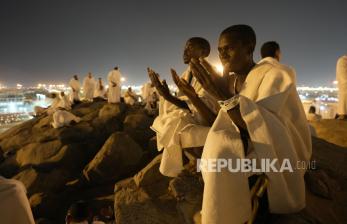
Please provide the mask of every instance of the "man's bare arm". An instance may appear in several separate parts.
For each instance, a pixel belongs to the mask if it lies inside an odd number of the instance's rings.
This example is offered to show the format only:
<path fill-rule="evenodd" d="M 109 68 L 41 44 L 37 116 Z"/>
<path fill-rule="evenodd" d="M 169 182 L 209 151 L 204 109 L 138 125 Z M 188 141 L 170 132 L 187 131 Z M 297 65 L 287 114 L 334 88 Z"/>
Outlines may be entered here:
<path fill-rule="evenodd" d="M 184 109 L 189 109 L 188 105 L 183 101 L 176 97 L 175 97 L 171 94 L 167 84 L 165 80 L 164 80 L 161 82 L 159 78 L 159 75 L 152 70 L 153 69 L 148 68 L 148 74 L 152 83 L 157 90 L 160 95 L 166 100 L 178 107 Z"/>
<path fill-rule="evenodd" d="M 175 83 L 180 90 L 181 91 L 188 97 L 194 106 L 209 125 L 212 125 L 216 117 L 216 116 L 206 105 L 197 94 L 192 86 L 183 79 L 179 78 L 175 70 L 171 69 L 172 77 Z"/>

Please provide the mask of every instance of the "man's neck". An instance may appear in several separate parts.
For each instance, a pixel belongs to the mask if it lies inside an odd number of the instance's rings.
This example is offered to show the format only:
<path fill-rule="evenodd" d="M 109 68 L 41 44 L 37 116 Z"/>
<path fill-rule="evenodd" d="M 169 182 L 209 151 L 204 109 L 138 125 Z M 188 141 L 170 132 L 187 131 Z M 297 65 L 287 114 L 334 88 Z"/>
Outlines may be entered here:
<path fill-rule="evenodd" d="M 248 74 L 253 68 L 256 64 L 254 61 L 252 61 L 250 62 L 237 72 L 238 75 L 244 75 L 244 76 L 248 75 Z"/>

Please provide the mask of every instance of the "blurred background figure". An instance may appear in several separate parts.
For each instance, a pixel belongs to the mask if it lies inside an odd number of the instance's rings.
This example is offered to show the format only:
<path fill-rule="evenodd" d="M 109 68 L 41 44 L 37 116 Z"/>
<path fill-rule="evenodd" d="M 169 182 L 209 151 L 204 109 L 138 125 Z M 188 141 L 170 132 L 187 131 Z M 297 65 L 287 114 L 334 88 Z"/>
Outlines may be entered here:
<path fill-rule="evenodd" d="M 94 100 L 93 99 L 94 92 L 95 86 L 95 79 L 93 77 L 91 72 L 89 72 L 87 76 L 84 80 L 83 83 L 83 90 L 85 98 L 85 100 L 90 101 Z"/>
<path fill-rule="evenodd" d="M 111 103 L 116 103 L 120 102 L 121 92 L 121 74 L 118 67 L 116 66 L 113 70 L 109 72 L 108 77 L 108 82 L 109 86 L 108 91 L 108 102 Z"/>
<path fill-rule="evenodd" d="M 322 116 L 316 113 L 316 107 L 314 106 L 310 106 L 307 116 L 307 120 L 310 121 L 317 121 L 322 119 Z"/>
<path fill-rule="evenodd" d="M 149 115 L 153 116 L 157 116 L 159 112 L 159 96 L 156 91 L 153 91 L 152 94 L 147 97 L 145 108 L 147 111 Z"/>
<path fill-rule="evenodd" d="M 103 98 L 104 100 L 106 93 L 106 89 L 103 83 L 102 78 L 99 78 L 97 83 L 96 86 L 94 93 L 94 98 Z"/>
<path fill-rule="evenodd" d="M 80 83 L 77 75 L 74 75 L 72 79 L 70 80 L 69 85 L 71 89 L 71 92 L 72 90 L 70 97 L 71 95 L 71 99 L 72 103 L 76 103 L 80 102 L 79 94 L 80 92 Z"/>
<path fill-rule="evenodd" d="M 133 92 L 131 87 L 130 86 L 126 92 L 125 92 L 124 96 L 124 100 L 126 104 L 133 105 L 137 102 L 137 99 L 138 97 L 135 92 Z"/>

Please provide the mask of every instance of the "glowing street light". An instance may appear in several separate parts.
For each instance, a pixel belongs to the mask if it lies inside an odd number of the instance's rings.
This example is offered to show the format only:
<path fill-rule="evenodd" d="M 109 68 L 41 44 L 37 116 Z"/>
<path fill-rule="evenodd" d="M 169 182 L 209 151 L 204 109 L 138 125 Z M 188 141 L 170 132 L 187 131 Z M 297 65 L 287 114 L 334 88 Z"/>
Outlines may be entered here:
<path fill-rule="evenodd" d="M 336 81 L 335 79 L 332 83 L 335 85 L 339 84 L 338 83 L 337 79 Z"/>
<path fill-rule="evenodd" d="M 121 82 L 125 82 L 126 80 L 126 78 L 125 77 L 121 77 Z"/>
<path fill-rule="evenodd" d="M 216 64 L 215 66 L 218 73 L 223 74 L 223 71 L 224 69 L 222 64 Z"/>

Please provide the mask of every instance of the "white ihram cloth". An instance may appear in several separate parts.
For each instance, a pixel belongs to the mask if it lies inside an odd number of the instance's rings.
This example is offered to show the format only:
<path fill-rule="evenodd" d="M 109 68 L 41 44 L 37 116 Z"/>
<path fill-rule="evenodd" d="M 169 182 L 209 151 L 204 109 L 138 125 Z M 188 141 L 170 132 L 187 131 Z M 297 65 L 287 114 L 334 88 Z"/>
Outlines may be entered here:
<path fill-rule="evenodd" d="M 59 108 L 60 102 L 60 97 L 58 96 L 54 98 L 51 104 L 48 108 L 46 108 L 39 106 L 35 106 L 34 108 L 34 112 L 36 116 L 38 116 L 46 112 L 48 115 L 52 114 Z"/>
<path fill-rule="evenodd" d="M 314 113 L 309 113 L 305 116 L 307 116 L 307 120 L 310 121 L 318 121 L 322 119 L 322 116 L 318 114 Z"/>
<path fill-rule="evenodd" d="M 113 70 L 109 72 L 108 77 L 108 83 L 109 87 L 108 92 L 108 102 L 111 103 L 116 103 L 120 102 L 121 90 L 121 74 L 119 70 Z M 112 86 L 115 84 L 116 84 L 116 86 Z"/>
<path fill-rule="evenodd" d="M 292 79 L 294 84 L 296 85 L 297 81 L 296 80 L 296 74 L 295 70 L 291 67 L 283 64 L 281 63 L 276 59 L 272 57 L 266 57 L 264 58 L 257 63 L 260 64 L 264 62 L 267 62 L 275 66 L 277 66 L 281 69 L 285 70 L 290 76 Z"/>
<path fill-rule="evenodd" d="M 77 80 L 73 78 L 72 78 L 69 83 L 69 85 L 71 89 L 71 101 L 75 101 L 74 100 L 78 101 L 80 100 L 79 98 L 80 88 L 80 84 L 79 80 Z"/>
<path fill-rule="evenodd" d="M 7 179 L 0 176 L 0 224 L 35 224 L 34 220 L 28 199 L 26 195 L 26 190 L 23 184 L 19 181 L 11 179 Z"/>
<path fill-rule="evenodd" d="M 93 98 L 95 87 L 96 83 L 94 78 L 89 78 L 88 76 L 84 79 L 83 84 L 83 89 L 84 95 L 86 100 L 92 100 Z"/>
<path fill-rule="evenodd" d="M 137 97 L 135 93 L 133 92 L 131 92 L 127 91 L 124 95 L 124 101 L 125 103 L 130 105 L 134 105 L 136 101 L 136 97 Z"/>
<path fill-rule="evenodd" d="M 338 82 L 338 106 L 337 113 L 340 115 L 347 115 L 347 55 L 340 57 L 337 62 L 336 73 L 336 79 Z"/>
<path fill-rule="evenodd" d="M 80 118 L 69 112 L 64 110 L 57 110 L 53 115 L 53 122 L 51 123 L 54 128 L 58 128 L 70 125 L 72 121 L 75 121 L 77 123 L 79 123 L 81 119 L 82 118 Z"/>
<path fill-rule="evenodd" d="M 104 98 L 106 93 L 106 90 L 104 85 L 103 84 L 102 82 L 100 86 L 100 84 L 101 83 L 97 82 L 96 87 L 94 92 L 94 96 L 95 98 L 97 97 Z"/>
<path fill-rule="evenodd" d="M 144 101 L 147 102 L 147 100 L 150 96 L 152 92 L 152 89 L 155 89 L 151 87 L 151 83 L 146 83 L 142 86 L 141 91 L 141 95 Z"/>
<path fill-rule="evenodd" d="M 279 161 L 276 165 L 278 170 L 284 158 L 289 159 L 293 168 L 297 166 L 297 161 L 309 161 L 311 156 L 311 138 L 305 114 L 290 74 L 276 66 L 264 62 L 253 69 L 249 74 L 240 93 L 240 112 L 247 126 L 253 151 L 245 157 L 242 143 L 238 129 L 233 123 L 226 112 L 221 110 L 209 132 L 203 152 L 202 159 L 234 159 L 255 156 L 258 160 L 264 158 L 274 159 L 278 157 Z M 251 202 L 248 178 L 252 173 L 230 172 L 226 169 L 222 169 L 222 172 L 202 172 L 205 185 L 203 197 L 202 224 L 236 224 L 245 223 L 251 216 Z M 305 191 L 304 176 L 305 170 L 296 170 L 292 173 L 286 172 L 280 173 L 268 172 L 269 185 L 267 189 L 270 213 L 290 213 L 299 211 L 305 207 Z"/>
<path fill-rule="evenodd" d="M 58 108 L 67 109 L 65 110 L 70 110 L 71 108 L 72 103 L 71 102 L 69 99 L 70 98 L 66 95 L 62 96 L 60 94 L 60 99 L 58 104 L 57 107 Z"/>
<path fill-rule="evenodd" d="M 181 95 L 180 99 L 184 100 L 188 105 L 191 111 L 179 108 L 160 97 L 159 108 L 159 116 L 155 119 L 151 128 L 157 133 L 157 147 L 159 151 L 164 149 L 159 171 L 166 176 L 175 177 L 183 170 L 182 152 L 182 148 L 200 147 L 204 145 L 206 137 L 210 127 L 206 125 L 203 119 L 199 114 L 196 109 L 188 99 L 187 97 Z M 214 99 L 208 94 L 203 89 L 194 77 L 191 84 L 199 96 L 206 105 L 216 113 L 218 107 Z M 189 69 L 181 76 L 188 81 Z"/>

